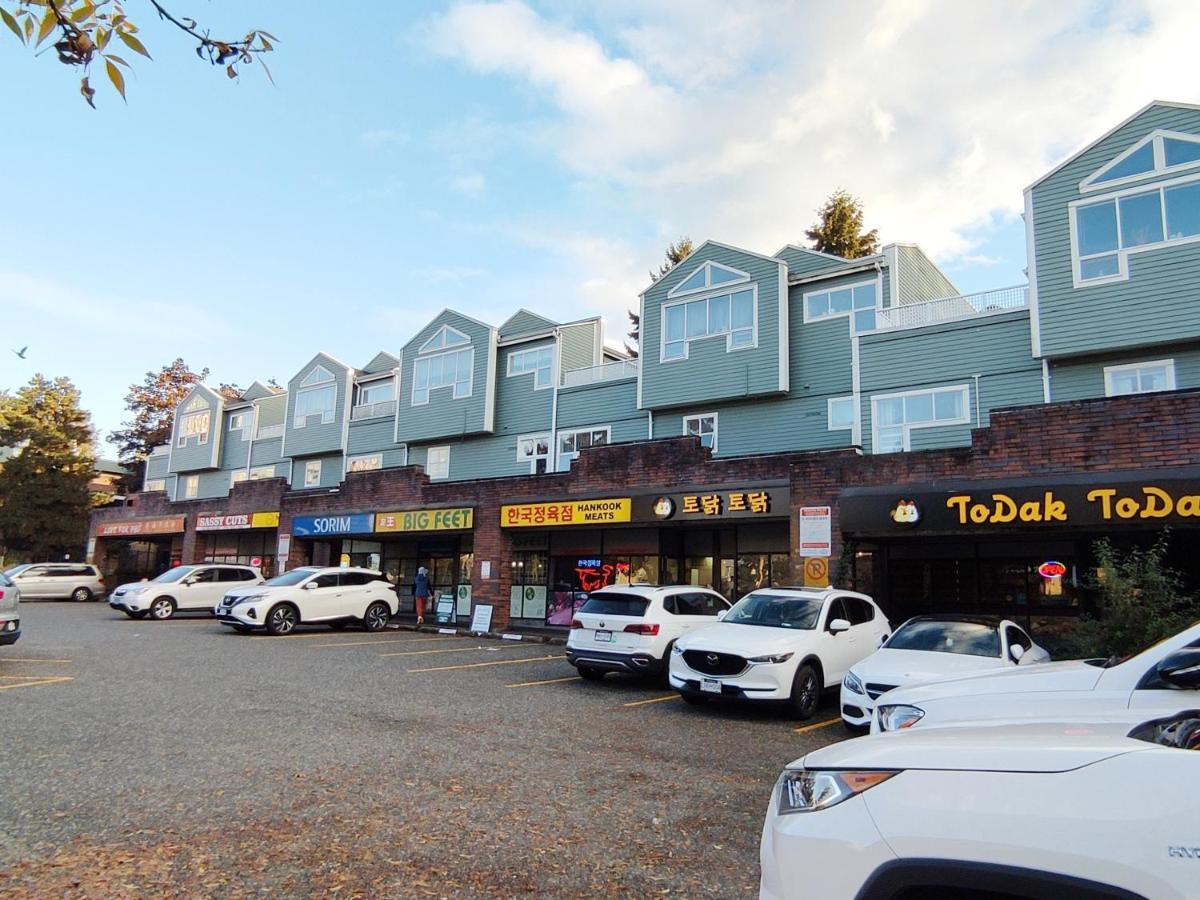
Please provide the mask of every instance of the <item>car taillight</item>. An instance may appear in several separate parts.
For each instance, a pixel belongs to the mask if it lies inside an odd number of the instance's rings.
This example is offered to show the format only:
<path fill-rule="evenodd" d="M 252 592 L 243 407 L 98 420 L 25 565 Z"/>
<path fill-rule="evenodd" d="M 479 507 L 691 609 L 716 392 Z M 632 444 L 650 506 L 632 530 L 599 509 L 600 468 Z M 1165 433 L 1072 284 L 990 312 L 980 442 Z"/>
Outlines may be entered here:
<path fill-rule="evenodd" d="M 659 632 L 660 627 L 659 624 L 631 624 L 624 627 L 624 632 L 652 636 L 656 636 Z"/>
<path fill-rule="evenodd" d="M 3 599 L 5 595 L 4 589 L 0 587 L 0 599 Z"/>
<path fill-rule="evenodd" d="M 584 628 L 583 624 L 580 620 L 576 619 L 572 619 L 570 626 L 571 629 L 575 629 Z"/>

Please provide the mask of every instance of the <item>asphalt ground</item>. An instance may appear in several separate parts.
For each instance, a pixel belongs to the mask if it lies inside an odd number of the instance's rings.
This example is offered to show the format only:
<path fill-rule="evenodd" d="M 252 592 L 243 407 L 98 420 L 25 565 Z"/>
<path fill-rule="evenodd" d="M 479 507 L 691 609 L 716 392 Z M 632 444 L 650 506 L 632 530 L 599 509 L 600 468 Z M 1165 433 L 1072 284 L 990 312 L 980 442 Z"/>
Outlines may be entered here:
<path fill-rule="evenodd" d="M 660 684 L 611 675 L 599 684 L 580 681 L 556 645 L 507 642 L 392 630 L 377 634 L 310 626 L 285 639 L 237 635 L 207 617 L 179 617 L 167 622 L 134 621 L 102 604 L 22 603 L 23 638 L 0 653 L 0 896 L 106 897 L 288 895 L 460 897 L 657 895 L 747 897 L 757 892 L 759 834 L 771 789 L 782 766 L 813 748 L 844 737 L 832 695 L 810 723 L 796 723 L 778 712 L 732 706 L 690 707 Z"/>

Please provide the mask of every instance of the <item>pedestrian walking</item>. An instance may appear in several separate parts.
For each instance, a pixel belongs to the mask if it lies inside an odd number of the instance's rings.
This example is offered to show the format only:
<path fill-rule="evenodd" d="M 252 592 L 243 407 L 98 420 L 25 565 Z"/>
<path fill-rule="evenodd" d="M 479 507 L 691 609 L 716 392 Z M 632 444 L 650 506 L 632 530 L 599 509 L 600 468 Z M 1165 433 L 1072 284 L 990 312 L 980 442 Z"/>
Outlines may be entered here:
<path fill-rule="evenodd" d="M 428 570 L 424 567 L 419 567 L 413 585 L 413 594 L 415 603 L 418 625 L 423 624 L 426 603 L 430 596 L 430 583 L 428 575 Z"/>

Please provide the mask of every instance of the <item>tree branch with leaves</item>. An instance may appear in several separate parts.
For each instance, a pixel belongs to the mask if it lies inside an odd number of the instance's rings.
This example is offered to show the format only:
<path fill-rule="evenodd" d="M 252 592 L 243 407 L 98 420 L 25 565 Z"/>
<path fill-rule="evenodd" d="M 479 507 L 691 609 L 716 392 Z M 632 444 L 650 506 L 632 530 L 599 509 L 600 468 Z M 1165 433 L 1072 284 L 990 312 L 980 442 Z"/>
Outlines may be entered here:
<path fill-rule="evenodd" d="M 80 93 L 88 104 L 95 109 L 95 90 L 90 83 L 91 63 L 102 59 L 109 80 L 124 100 L 126 96 L 124 69 L 131 69 L 130 62 L 111 50 L 115 40 L 133 52 L 148 59 L 152 58 L 139 36 L 140 28 L 128 15 L 122 0 L 0 0 L 0 20 L 24 45 L 38 48 L 57 35 L 52 46 L 60 63 L 82 70 Z M 275 36 L 259 29 L 252 29 L 239 39 L 218 39 L 193 19 L 171 13 L 157 0 L 144 0 L 159 19 L 184 32 L 194 41 L 196 56 L 212 65 L 223 67 L 229 79 L 239 77 L 238 66 L 258 61 L 274 83 L 261 55 L 274 51 Z"/>

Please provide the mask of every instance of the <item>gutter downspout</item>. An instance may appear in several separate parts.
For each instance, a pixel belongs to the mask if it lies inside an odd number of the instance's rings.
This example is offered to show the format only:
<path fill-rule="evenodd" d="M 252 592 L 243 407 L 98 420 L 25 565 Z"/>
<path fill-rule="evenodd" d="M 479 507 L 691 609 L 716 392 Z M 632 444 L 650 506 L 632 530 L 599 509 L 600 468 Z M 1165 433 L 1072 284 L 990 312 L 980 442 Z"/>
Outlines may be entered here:
<path fill-rule="evenodd" d="M 974 381 L 975 393 L 976 419 L 976 428 L 981 428 L 981 405 L 979 384 L 981 375 L 977 374 L 972 376 Z"/>
<path fill-rule="evenodd" d="M 648 410 L 648 440 L 653 440 L 653 410 Z"/>
<path fill-rule="evenodd" d="M 557 445 L 557 420 L 559 396 L 562 375 L 561 358 L 561 331 L 560 327 L 555 327 L 553 333 L 555 342 L 554 381 L 552 397 L 552 408 L 550 446 L 550 456 L 547 467 L 547 472 L 557 472 L 557 462 L 558 458 Z"/>
<path fill-rule="evenodd" d="M 1041 361 L 1042 371 L 1043 399 L 1048 405 L 1051 401 L 1051 390 L 1050 373 L 1047 359 L 1044 356 Z"/>

